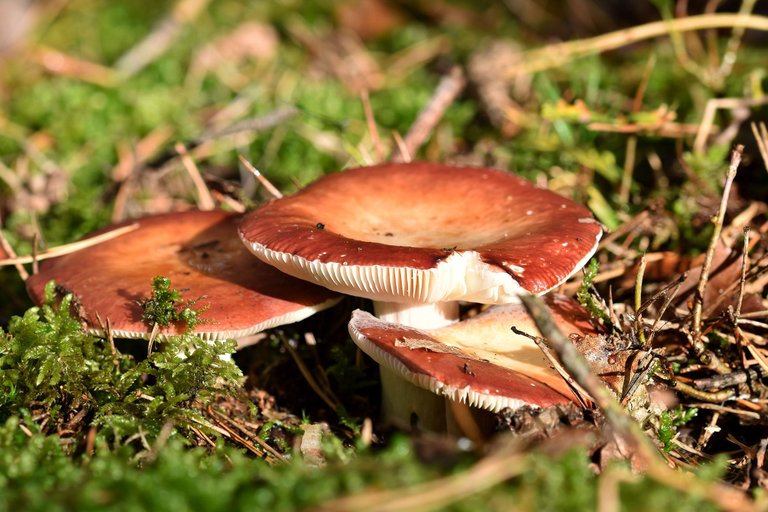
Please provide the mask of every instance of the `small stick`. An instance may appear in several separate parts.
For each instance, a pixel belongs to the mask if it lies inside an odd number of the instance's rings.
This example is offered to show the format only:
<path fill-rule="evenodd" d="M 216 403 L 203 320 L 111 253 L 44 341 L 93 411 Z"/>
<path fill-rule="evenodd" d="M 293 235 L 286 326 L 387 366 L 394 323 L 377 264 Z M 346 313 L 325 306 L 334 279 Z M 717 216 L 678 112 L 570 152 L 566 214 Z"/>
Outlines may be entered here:
<path fill-rule="evenodd" d="M 399 154 L 403 156 L 401 161 L 406 162 L 412 162 L 412 156 L 405 143 L 402 137 L 399 133 L 395 131 L 392 135 L 395 142 L 398 147 Z"/>
<path fill-rule="evenodd" d="M 220 204 L 224 204 L 230 208 L 233 211 L 237 213 L 243 213 L 246 211 L 246 207 L 243 204 L 232 197 L 215 190 L 214 189 L 211 193 L 215 200 Z"/>
<path fill-rule="evenodd" d="M 31 52 L 32 59 L 48 71 L 53 74 L 75 78 L 83 81 L 103 87 L 112 87 L 116 85 L 118 81 L 118 76 L 113 69 L 101 65 L 96 63 L 87 61 L 44 46 L 39 46 Z"/>
<path fill-rule="evenodd" d="M 103 234 L 68 244 L 58 246 L 41 253 L 35 254 L 31 256 L 15 256 L 11 248 L 10 252 L 3 246 L 6 251 L 14 256 L 0 260 L 0 266 L 27 264 L 64 255 L 84 249 L 107 241 L 133 231 L 139 227 L 139 223 L 134 223 L 123 227 L 115 229 Z M 0 231 L 0 245 L 5 240 Z"/>
<path fill-rule="evenodd" d="M 744 145 L 737 145 L 731 156 L 731 161 L 727 173 L 720 205 L 719 210 L 714 221 L 714 229 L 702 268 L 701 273 L 696 291 L 694 295 L 694 301 L 692 321 L 693 349 L 696 354 L 700 354 L 704 350 L 701 341 L 701 330 L 703 299 L 709 276 L 710 269 L 723 224 L 731 187 L 736 175 L 744 149 Z"/>
<path fill-rule="evenodd" d="M 283 197 L 283 194 L 268 180 L 246 159 L 241 155 L 237 155 L 242 163 L 267 190 L 271 194 L 276 198 L 279 199 Z"/>
<path fill-rule="evenodd" d="M 120 74 L 122 78 L 127 78 L 139 72 L 162 55 L 173 43 L 179 35 L 183 26 L 192 21 L 205 9 L 210 0 L 179 0 L 168 15 L 160 21 L 146 37 L 120 57 L 114 65 L 114 69 Z"/>
<path fill-rule="evenodd" d="M 11 257 L 4 260 L 12 260 L 10 264 L 14 264 L 21 279 L 25 281 L 29 278 L 29 274 L 25 268 L 23 267 L 22 262 L 16 261 L 16 254 L 13 248 L 4 235 L 2 229 L 0 229 L 0 248 Z"/>
<path fill-rule="evenodd" d="M 634 295 L 635 317 L 635 330 L 642 348 L 646 348 L 646 340 L 644 331 L 644 327 L 642 319 L 642 286 L 646 264 L 646 260 L 645 255 L 642 255 L 636 276 Z"/>
<path fill-rule="evenodd" d="M 196 190 L 197 205 L 200 210 L 207 211 L 213 210 L 216 205 L 206 184 L 197 166 L 184 145 L 180 142 L 175 144 L 174 148 L 180 156 L 183 165 L 193 182 Z"/>
<path fill-rule="evenodd" d="M 629 203 L 633 172 L 637 151 L 638 136 L 634 135 L 630 135 L 627 140 L 625 161 L 619 191 L 619 196 L 621 203 L 625 205 Z"/>
<path fill-rule="evenodd" d="M 322 388 L 305 364 L 296 351 L 284 337 L 280 335 L 280 340 L 298 367 L 305 379 L 318 396 L 338 415 L 342 416 L 343 407 L 336 397 L 331 392 L 327 393 Z"/>
<path fill-rule="evenodd" d="M 454 66 L 447 75 L 442 78 L 429 102 L 418 115 L 405 137 L 403 141 L 408 153 L 401 151 L 392 155 L 391 160 L 395 162 L 408 161 L 405 156 L 413 155 L 424 142 L 443 116 L 445 112 L 464 88 L 466 81 L 462 69 L 458 66 Z"/>
<path fill-rule="evenodd" d="M 750 125 L 754 137 L 757 143 L 765 169 L 768 171 L 768 130 L 765 123 L 761 121 L 758 126 L 756 123 L 752 122 Z"/>
<path fill-rule="evenodd" d="M 288 105 L 255 117 L 243 120 L 221 129 L 209 131 L 205 132 L 191 143 L 191 148 L 194 148 L 205 142 L 244 132 L 252 132 L 257 133 L 272 128 L 289 119 L 299 114 L 299 109 L 292 105 Z"/>
<path fill-rule="evenodd" d="M 38 273 L 39 269 L 38 248 L 39 236 L 36 231 L 33 236 L 32 245 L 32 271 L 33 275 Z"/>
<path fill-rule="evenodd" d="M 656 318 L 651 328 L 650 335 L 645 345 L 652 348 L 652 343 L 656 333 L 659 322 L 661 322 L 662 318 L 672 301 L 677 295 L 688 273 L 684 273 L 669 287 L 665 287 L 664 291 L 666 295 L 664 302 L 659 310 Z"/>
<path fill-rule="evenodd" d="M 718 108 L 735 110 L 741 108 L 745 108 L 765 105 L 768 101 L 768 97 L 761 98 L 716 98 L 708 100 L 694 141 L 693 148 L 696 153 L 700 153 L 704 151 L 708 135 L 711 131 Z"/>
<path fill-rule="evenodd" d="M 738 298 L 734 317 L 738 319 L 741 313 L 746 282 L 746 276 L 749 263 L 748 256 L 749 246 L 750 230 L 748 226 L 744 228 L 744 239 L 742 253 L 742 269 L 740 279 Z"/>
<path fill-rule="evenodd" d="M 743 370 L 739 370 L 726 374 L 719 374 L 708 377 L 697 378 L 693 381 L 693 385 L 698 389 L 704 390 L 713 388 L 720 389 L 741 384 L 745 384 L 752 380 L 760 379 L 765 373 L 764 369 L 758 370 L 754 368 L 750 368 Z"/>
<path fill-rule="evenodd" d="M 730 38 L 726 46 L 726 50 L 722 58 L 720 65 L 715 74 L 718 80 L 722 82 L 725 78 L 729 76 L 737 59 L 739 47 L 740 47 L 745 30 L 745 27 L 734 27 Z M 753 10 L 756 0 L 744 0 L 741 4 L 738 14 L 742 16 L 749 16 Z"/>
<path fill-rule="evenodd" d="M 590 370 L 586 362 L 571 342 L 562 334 L 554 323 L 542 299 L 532 296 L 522 296 L 521 300 L 542 334 L 551 344 L 563 364 L 578 383 L 586 389 L 603 412 L 614 432 L 633 445 L 637 453 L 647 464 L 647 473 L 649 477 L 684 493 L 704 498 L 724 509 L 735 510 L 753 510 L 752 503 L 743 492 L 726 485 L 702 480 L 693 474 L 672 469 L 660 456 L 656 448 L 643 432 L 641 427 L 626 415 L 621 407 L 608 390 Z"/>
<path fill-rule="evenodd" d="M 147 350 L 147 356 L 149 357 L 152 352 L 155 340 L 159 332 L 160 328 L 159 323 L 154 323 L 152 327 L 148 341 Z"/>
<path fill-rule="evenodd" d="M 586 390 L 578 384 L 561 363 L 544 338 L 532 335 L 513 326 L 510 328 L 515 334 L 523 336 L 532 340 L 539 348 L 555 369 L 563 378 L 573 390 L 583 408 L 587 408 L 589 401 L 594 401 Z"/>
<path fill-rule="evenodd" d="M 383 162 L 385 157 L 374 115 L 370 101 L 369 93 L 367 89 L 363 89 L 360 93 L 369 134 L 370 134 L 371 140 L 376 152 L 378 162 Z"/>
<path fill-rule="evenodd" d="M 580 57 L 600 53 L 636 43 L 640 41 L 667 35 L 674 33 L 716 28 L 735 29 L 739 28 L 768 31 L 768 17 L 755 15 L 727 14 L 708 14 L 653 22 L 612 32 L 595 37 L 559 43 L 528 51 L 524 53 L 520 63 L 509 67 L 504 73 L 507 80 L 515 77 L 558 67 Z"/>

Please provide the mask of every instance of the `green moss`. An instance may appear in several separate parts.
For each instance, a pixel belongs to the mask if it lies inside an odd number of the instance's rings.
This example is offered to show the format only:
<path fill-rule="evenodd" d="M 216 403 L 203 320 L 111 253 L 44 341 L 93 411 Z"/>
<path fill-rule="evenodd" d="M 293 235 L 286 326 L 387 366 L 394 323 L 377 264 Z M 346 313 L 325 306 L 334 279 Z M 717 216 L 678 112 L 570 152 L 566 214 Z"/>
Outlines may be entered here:
<path fill-rule="evenodd" d="M 210 400 L 217 393 L 224 393 L 238 385 L 241 373 L 234 363 L 221 357 L 234 351 L 234 342 L 207 343 L 193 336 L 171 337 L 145 359 L 139 360 L 120 352 L 104 340 L 86 334 L 79 322 L 69 311 L 74 306 L 71 295 L 64 296 L 59 304 L 55 303 L 53 282 L 46 286 L 46 302 L 43 306 L 29 309 L 23 316 L 12 318 L 0 349 L 0 420 L 8 419 L 28 409 L 45 411 L 47 429 L 54 429 L 74 416 L 82 415 L 83 420 L 74 428 L 75 448 L 84 438 L 88 425 L 100 426 L 100 435 L 119 445 L 131 435 L 141 432 L 150 439 L 157 435 L 167 421 L 183 424 L 201 416 L 192 405 L 194 401 Z"/>
<path fill-rule="evenodd" d="M 185 325 L 189 333 L 204 321 L 198 316 L 206 309 L 198 310 L 194 309 L 194 305 L 201 298 L 189 299 L 183 299 L 180 291 L 171 288 L 171 283 L 169 278 L 158 276 L 152 279 L 152 291 L 150 297 L 141 304 L 143 311 L 142 319 L 150 325 L 158 325 L 167 328 L 170 324 L 180 322 Z"/>

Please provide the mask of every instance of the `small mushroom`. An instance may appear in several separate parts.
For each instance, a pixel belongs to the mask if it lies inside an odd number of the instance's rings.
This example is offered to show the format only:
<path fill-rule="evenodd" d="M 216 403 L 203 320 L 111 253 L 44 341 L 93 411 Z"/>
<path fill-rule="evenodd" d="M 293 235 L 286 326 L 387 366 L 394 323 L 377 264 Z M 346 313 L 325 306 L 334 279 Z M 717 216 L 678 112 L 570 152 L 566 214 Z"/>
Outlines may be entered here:
<path fill-rule="evenodd" d="M 516 409 L 523 406 L 544 407 L 566 403 L 575 400 L 571 388 L 530 338 L 512 331 L 511 326 L 532 336 L 541 336 L 534 322 L 520 303 L 494 306 L 472 318 L 436 329 L 427 330 L 386 322 L 360 310 L 354 311 L 349 327 L 350 335 L 360 349 L 382 366 L 382 376 L 391 374 L 429 392 L 463 404 L 493 412 L 506 408 Z M 429 430 L 443 430 L 451 421 L 451 413 L 444 400 L 430 401 L 427 395 L 418 400 L 398 394 L 385 394 L 383 408 L 388 418 L 402 426 L 414 423 Z M 546 299 L 555 321 L 563 332 L 580 336 L 595 333 L 588 314 L 577 302 L 562 295 L 549 295 Z"/>
<path fill-rule="evenodd" d="M 148 298 L 152 279 L 156 276 L 164 276 L 189 299 L 201 298 L 194 307 L 201 309 L 202 323 L 193 330 L 194 334 L 209 340 L 244 337 L 272 327 L 301 320 L 338 302 L 341 297 L 327 289 L 290 277 L 259 261 L 244 248 L 237 236 L 237 225 L 242 216 L 222 211 L 189 211 L 150 216 L 109 227 L 93 235 L 119 228 L 135 221 L 140 226 L 131 232 L 85 249 L 42 262 L 39 271 L 25 282 L 30 295 L 38 305 L 44 300 L 44 286 L 52 279 L 64 290 L 73 293 L 80 307 L 79 311 L 91 334 L 104 335 L 97 316 L 103 320 L 109 319 L 114 337 L 133 338 L 148 338 L 152 327 L 142 320 L 142 301 Z M 161 331 L 160 336 L 179 334 L 185 331 L 184 325 L 172 325 Z"/>

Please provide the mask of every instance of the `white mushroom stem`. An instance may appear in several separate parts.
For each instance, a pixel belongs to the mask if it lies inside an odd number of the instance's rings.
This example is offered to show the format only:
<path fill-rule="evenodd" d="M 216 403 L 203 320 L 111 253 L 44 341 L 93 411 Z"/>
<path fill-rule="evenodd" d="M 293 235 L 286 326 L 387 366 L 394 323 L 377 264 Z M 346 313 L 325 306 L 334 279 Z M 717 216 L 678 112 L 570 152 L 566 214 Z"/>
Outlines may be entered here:
<path fill-rule="evenodd" d="M 405 325 L 422 329 L 435 329 L 449 325 L 459 320 L 459 307 L 457 301 L 440 302 L 432 304 L 412 303 L 402 303 L 375 301 L 374 306 L 375 316 L 387 322 Z"/>
<path fill-rule="evenodd" d="M 450 409 L 446 407 L 447 400 L 430 391 L 412 384 L 384 366 L 379 366 L 382 385 L 382 406 L 384 418 L 389 422 L 404 428 L 415 426 L 425 430 L 439 432 L 446 431 L 447 424 L 452 423 Z M 417 303 L 403 303 L 374 301 L 374 311 L 376 316 L 386 322 L 414 327 L 421 329 L 435 329 L 447 326 L 459 320 L 459 305 L 457 301 L 448 301 L 429 304 Z"/>

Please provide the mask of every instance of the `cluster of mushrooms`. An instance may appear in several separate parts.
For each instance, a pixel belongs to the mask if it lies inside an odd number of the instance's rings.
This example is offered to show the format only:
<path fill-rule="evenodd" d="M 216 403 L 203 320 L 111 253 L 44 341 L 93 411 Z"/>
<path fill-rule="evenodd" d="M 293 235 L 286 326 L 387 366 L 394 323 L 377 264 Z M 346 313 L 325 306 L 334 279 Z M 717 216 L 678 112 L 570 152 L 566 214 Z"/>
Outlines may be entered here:
<path fill-rule="evenodd" d="M 43 302 L 45 285 L 50 279 L 75 296 L 83 320 L 93 334 L 105 336 L 102 320 L 108 319 L 113 337 L 148 338 L 152 329 L 143 320 L 141 302 L 149 297 L 152 278 L 164 275 L 189 298 L 204 297 L 198 304 L 205 308 L 194 334 L 209 340 L 245 337 L 275 326 L 298 321 L 337 303 L 343 294 L 372 299 L 374 314 L 355 310 L 349 325 L 350 335 L 359 348 L 381 365 L 384 415 L 391 422 L 438 430 L 449 428 L 456 405 L 493 411 L 524 406 L 541 407 L 573 401 L 572 391 L 530 338 L 512 332 L 513 326 L 534 336 L 540 334 L 519 302 L 519 294 L 542 294 L 558 286 L 582 267 L 595 251 L 603 230 L 587 208 L 502 170 L 416 162 L 358 168 L 327 175 L 293 195 L 275 200 L 244 215 L 220 211 L 190 211 L 151 216 L 107 228 L 93 235 L 135 224 L 137 229 L 86 249 L 42 262 L 39 271 L 27 280 L 28 292 L 37 303 Z M 587 334 L 592 328 L 584 312 L 571 300 L 557 294 L 546 297 L 554 317 L 566 334 Z M 459 302 L 495 305 L 468 320 L 459 320 Z M 159 334 L 167 336 L 184 332 L 185 326 L 171 325 Z"/>

